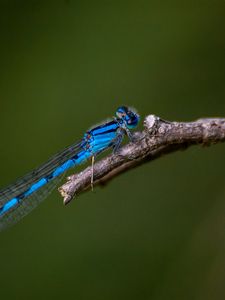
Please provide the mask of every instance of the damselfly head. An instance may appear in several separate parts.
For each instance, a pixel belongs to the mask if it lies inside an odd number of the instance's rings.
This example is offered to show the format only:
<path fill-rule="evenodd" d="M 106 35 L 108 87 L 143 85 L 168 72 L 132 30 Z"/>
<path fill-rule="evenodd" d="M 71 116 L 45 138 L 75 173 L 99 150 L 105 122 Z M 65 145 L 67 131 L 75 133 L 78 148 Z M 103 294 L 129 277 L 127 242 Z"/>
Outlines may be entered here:
<path fill-rule="evenodd" d="M 134 111 L 134 109 L 129 108 L 125 106 L 122 106 L 118 108 L 116 112 L 116 116 L 120 119 L 122 119 L 125 123 L 127 127 L 127 128 L 131 129 L 136 127 L 138 123 L 140 118 L 138 114 Z"/>

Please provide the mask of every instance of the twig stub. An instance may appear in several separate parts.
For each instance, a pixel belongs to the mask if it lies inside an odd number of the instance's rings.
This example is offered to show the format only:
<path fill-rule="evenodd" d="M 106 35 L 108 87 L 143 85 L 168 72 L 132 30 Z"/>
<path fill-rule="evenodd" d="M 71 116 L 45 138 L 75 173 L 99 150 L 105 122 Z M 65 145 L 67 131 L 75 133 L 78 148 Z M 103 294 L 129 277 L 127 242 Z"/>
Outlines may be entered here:
<path fill-rule="evenodd" d="M 200 119 L 194 122 L 172 122 L 166 121 L 154 115 L 148 115 L 144 121 L 144 130 L 141 132 L 135 132 L 134 137 L 134 142 L 126 145 L 120 149 L 118 154 L 112 154 L 95 163 L 94 168 L 94 186 L 100 185 L 104 185 L 117 176 L 125 172 L 142 164 L 155 159 L 165 154 L 188 148 L 189 146 L 198 144 L 209 145 L 225 141 L 225 118 Z M 79 173 L 69 177 L 67 182 L 60 187 L 59 191 L 64 199 L 64 204 L 68 204 L 72 200 L 74 196 L 91 188 L 91 167 L 87 167 L 86 169 Z"/>

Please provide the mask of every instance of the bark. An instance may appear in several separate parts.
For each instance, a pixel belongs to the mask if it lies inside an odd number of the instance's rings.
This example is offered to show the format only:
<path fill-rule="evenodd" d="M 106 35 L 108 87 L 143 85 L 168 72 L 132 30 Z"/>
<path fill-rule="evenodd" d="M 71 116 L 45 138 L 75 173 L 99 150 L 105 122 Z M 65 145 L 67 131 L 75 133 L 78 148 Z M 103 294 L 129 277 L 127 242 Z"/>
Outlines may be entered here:
<path fill-rule="evenodd" d="M 154 115 L 150 115 L 145 118 L 144 125 L 144 130 L 141 132 L 135 132 L 134 137 L 134 142 L 128 144 L 121 148 L 117 154 L 112 154 L 95 163 L 94 168 L 94 186 L 101 185 L 105 185 L 111 180 L 121 174 L 131 169 L 153 160 L 161 156 L 178 150 L 182 150 L 186 149 L 190 146 L 200 144 L 204 146 L 208 146 L 214 144 L 225 141 L 225 118 L 212 118 L 202 119 L 192 122 L 172 122 L 166 121 Z M 91 189 L 91 167 L 88 167 L 80 173 L 68 177 L 68 181 L 59 188 L 59 191 L 64 199 L 64 204 L 68 204 L 72 200 L 74 196 Z"/>

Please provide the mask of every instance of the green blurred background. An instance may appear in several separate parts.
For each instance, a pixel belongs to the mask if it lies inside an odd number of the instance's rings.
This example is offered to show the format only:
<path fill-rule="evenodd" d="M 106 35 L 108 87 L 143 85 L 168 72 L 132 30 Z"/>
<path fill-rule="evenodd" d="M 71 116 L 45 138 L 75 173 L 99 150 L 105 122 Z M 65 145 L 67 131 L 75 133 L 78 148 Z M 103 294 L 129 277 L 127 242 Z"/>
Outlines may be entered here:
<path fill-rule="evenodd" d="M 169 120 L 192 120 L 202 117 L 225 116 L 225 4 L 224 0 L 154 1 L 71 1 L 0 0 L 0 7 L 0 160 L 1 164 L 0 183 L 3 187 L 48 159 L 51 155 L 80 138 L 85 130 L 102 120 L 113 115 L 118 105 L 125 104 L 136 107 L 142 116 L 152 113 Z M 105 188 L 86 193 L 74 200 L 71 205 L 64 207 L 57 190 L 42 204 L 14 227 L 0 234 L 0 299 L 61 299 L 65 298 L 101 300 L 122 299 L 225 299 L 225 172 L 225 144 L 219 144 L 208 148 L 197 147 L 167 156 L 118 177 Z"/>

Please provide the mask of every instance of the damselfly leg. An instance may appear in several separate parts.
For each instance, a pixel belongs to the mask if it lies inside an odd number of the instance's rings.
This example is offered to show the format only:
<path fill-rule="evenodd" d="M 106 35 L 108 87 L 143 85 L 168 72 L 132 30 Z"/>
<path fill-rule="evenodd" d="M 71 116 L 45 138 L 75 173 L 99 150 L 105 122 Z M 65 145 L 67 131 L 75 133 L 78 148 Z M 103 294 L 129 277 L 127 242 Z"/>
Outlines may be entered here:
<path fill-rule="evenodd" d="M 93 192 L 94 187 L 93 189 L 94 177 L 94 163 L 95 159 L 94 154 L 91 158 L 92 165 L 91 172 L 91 188 Z"/>

